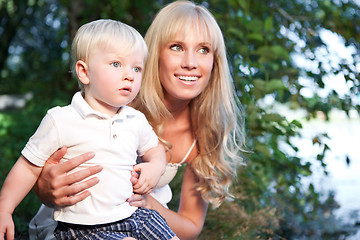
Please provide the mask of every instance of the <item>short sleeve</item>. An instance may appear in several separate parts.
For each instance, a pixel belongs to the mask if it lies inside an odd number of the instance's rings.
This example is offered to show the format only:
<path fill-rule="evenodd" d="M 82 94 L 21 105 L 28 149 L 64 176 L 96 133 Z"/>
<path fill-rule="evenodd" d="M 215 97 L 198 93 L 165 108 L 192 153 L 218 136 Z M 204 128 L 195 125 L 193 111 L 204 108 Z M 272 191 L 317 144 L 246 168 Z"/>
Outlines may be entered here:
<path fill-rule="evenodd" d="M 138 154 L 139 156 L 143 156 L 147 150 L 157 146 L 158 144 L 158 138 L 151 126 L 147 120 L 144 114 L 141 113 L 139 116 L 139 120 L 142 122 L 138 125 L 140 126 L 139 131 L 139 139 Z"/>
<path fill-rule="evenodd" d="M 60 144 L 59 137 L 56 125 L 54 120 L 52 116 L 49 111 L 42 120 L 39 126 L 36 131 L 31 137 L 28 141 L 21 153 L 26 159 L 35 165 L 42 167 L 47 159 L 57 150 L 61 147 Z"/>

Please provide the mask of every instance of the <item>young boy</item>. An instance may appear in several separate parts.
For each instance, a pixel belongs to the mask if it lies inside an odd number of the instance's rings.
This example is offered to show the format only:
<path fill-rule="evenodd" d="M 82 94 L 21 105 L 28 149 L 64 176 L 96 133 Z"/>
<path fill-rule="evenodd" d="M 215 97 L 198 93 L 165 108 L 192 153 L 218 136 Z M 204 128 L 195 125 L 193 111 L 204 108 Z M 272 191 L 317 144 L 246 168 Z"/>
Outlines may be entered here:
<path fill-rule="evenodd" d="M 156 211 L 131 206 L 125 201 L 134 193 L 130 178 L 138 155 L 142 157 L 143 162 L 134 169 L 141 172 L 139 182 L 143 186 L 139 188 L 143 194 L 149 193 L 165 170 L 166 161 L 164 149 L 158 142 L 158 138 L 142 113 L 125 105 L 133 100 L 139 91 L 144 63 L 147 57 L 147 47 L 141 35 L 131 27 L 115 20 L 97 20 L 84 25 L 78 31 L 73 41 L 72 49 L 73 59 L 73 71 L 77 76 L 81 91 L 75 94 L 70 105 L 63 107 L 56 107 L 49 110 L 35 133 L 29 140 L 17 161 L 7 177 L 0 193 L 0 240 L 4 238 L 13 239 L 14 233 L 14 226 L 11 215 L 15 208 L 32 188 L 37 179 L 46 160 L 56 150 L 64 146 L 69 147 L 63 161 L 90 150 L 96 153 L 95 157 L 75 170 L 79 170 L 91 164 L 102 165 L 103 169 L 98 175 L 99 183 L 90 189 L 91 196 L 74 205 L 55 209 L 54 218 L 58 223 L 55 235 L 57 239 L 78 239 L 86 236 L 86 239 L 123 239 L 129 237 L 140 239 L 178 239 L 163 219 Z"/>

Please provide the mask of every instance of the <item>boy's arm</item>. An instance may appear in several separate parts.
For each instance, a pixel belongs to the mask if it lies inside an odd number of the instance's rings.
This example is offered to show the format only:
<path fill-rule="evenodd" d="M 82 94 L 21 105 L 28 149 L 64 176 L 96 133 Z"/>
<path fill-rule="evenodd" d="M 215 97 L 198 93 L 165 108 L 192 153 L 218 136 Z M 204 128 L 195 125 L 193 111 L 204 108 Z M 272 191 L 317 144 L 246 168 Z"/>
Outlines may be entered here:
<path fill-rule="evenodd" d="M 164 147 L 159 143 L 157 146 L 146 151 L 142 158 L 143 163 L 138 164 L 134 166 L 134 171 L 140 171 L 140 176 L 138 182 L 133 186 L 136 193 L 145 194 L 149 194 L 152 190 L 157 184 L 161 176 L 165 172 L 166 162 L 166 157 Z"/>
<path fill-rule="evenodd" d="M 11 216 L 14 210 L 31 189 L 35 183 L 40 173 L 42 168 L 34 165 L 29 162 L 22 156 L 20 156 L 5 180 L 0 193 L 0 239 L 3 239 L 5 233 L 7 233 L 7 239 L 13 239 L 14 232 L 12 219 Z"/>
<path fill-rule="evenodd" d="M 158 143 L 158 145 L 157 146 L 152 148 L 145 152 L 145 153 L 142 157 L 142 162 L 150 162 L 155 164 L 161 169 L 162 167 L 165 172 L 166 160 L 165 150 L 162 144 Z M 163 174 L 162 172 L 161 176 Z"/>

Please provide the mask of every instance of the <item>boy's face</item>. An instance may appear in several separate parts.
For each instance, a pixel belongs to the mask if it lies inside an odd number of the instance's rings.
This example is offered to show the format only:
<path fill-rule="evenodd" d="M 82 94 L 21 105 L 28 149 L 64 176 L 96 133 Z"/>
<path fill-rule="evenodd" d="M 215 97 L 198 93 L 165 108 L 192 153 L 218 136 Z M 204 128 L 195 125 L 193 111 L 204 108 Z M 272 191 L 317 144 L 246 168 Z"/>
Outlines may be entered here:
<path fill-rule="evenodd" d="M 103 113 L 113 116 L 118 111 L 120 107 L 127 104 L 132 101 L 139 92 L 144 64 L 145 53 L 141 51 L 129 51 L 118 46 L 109 46 L 107 47 L 98 47 L 91 52 L 87 63 L 87 73 L 88 83 L 85 87 L 85 99 L 92 108 Z"/>

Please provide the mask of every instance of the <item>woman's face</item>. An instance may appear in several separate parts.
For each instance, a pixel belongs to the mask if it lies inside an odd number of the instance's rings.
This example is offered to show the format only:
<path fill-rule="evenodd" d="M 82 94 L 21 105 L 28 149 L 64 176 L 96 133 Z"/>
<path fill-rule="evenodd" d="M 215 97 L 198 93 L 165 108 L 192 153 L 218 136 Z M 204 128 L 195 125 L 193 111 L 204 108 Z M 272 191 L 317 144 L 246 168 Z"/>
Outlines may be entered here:
<path fill-rule="evenodd" d="M 213 47 L 210 40 L 206 34 L 200 33 L 193 28 L 190 28 L 186 33 L 180 32 L 169 42 L 164 45 L 160 51 L 159 62 L 159 75 L 161 83 L 164 89 L 165 102 L 169 102 L 181 100 L 184 101 L 189 101 L 200 94 L 208 84 L 212 71 L 214 58 Z"/>

